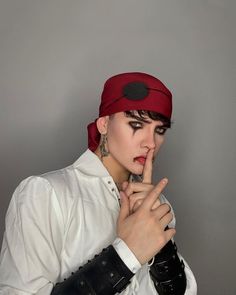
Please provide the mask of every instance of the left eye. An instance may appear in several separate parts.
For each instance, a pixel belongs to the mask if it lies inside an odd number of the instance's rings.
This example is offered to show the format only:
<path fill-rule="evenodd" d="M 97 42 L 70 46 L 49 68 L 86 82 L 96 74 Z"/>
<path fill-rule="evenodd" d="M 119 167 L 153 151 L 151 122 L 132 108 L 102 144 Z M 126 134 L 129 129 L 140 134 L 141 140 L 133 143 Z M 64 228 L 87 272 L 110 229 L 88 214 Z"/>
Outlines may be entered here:
<path fill-rule="evenodd" d="M 156 127 L 156 133 L 160 135 L 164 135 L 167 129 L 162 127 L 158 127 L 157 129 Z"/>

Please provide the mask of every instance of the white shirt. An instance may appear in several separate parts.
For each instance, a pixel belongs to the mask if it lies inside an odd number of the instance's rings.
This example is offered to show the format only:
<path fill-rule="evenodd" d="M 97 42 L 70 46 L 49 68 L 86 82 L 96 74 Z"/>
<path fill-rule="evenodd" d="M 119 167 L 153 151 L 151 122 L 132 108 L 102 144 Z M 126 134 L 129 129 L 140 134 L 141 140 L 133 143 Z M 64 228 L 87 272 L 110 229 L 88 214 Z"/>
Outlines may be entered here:
<path fill-rule="evenodd" d="M 149 274 L 149 268 L 147 264 L 141 266 L 137 259 L 124 242 L 116 237 L 116 223 L 120 208 L 119 203 L 119 193 L 113 180 L 104 166 L 96 155 L 88 149 L 74 164 L 63 169 L 47 173 L 40 176 L 32 176 L 21 182 L 14 193 L 6 215 L 6 226 L 0 259 L 0 294 L 19 295 L 33 294 L 42 295 L 50 294 L 54 284 L 68 277 L 82 265 L 86 264 L 88 260 L 92 258 L 110 244 L 114 246 L 121 258 L 135 275 L 128 286 L 121 294 L 153 295 L 157 293 Z M 187 288 L 185 295 L 197 295 L 196 281 L 188 265 L 184 260 L 187 279 Z M 161 194 L 162 203 L 168 201 Z M 175 226 L 175 217 L 169 226 Z"/>

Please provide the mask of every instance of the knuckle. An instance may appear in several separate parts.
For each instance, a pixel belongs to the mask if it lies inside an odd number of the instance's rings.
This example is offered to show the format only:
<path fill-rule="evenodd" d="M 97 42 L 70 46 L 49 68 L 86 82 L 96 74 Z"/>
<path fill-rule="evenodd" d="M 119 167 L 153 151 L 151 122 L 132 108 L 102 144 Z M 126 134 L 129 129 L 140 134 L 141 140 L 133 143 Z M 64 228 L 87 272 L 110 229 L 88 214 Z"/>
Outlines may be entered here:
<path fill-rule="evenodd" d="M 173 218 L 173 214 L 174 213 L 170 212 L 168 214 L 169 219 L 172 220 Z"/>
<path fill-rule="evenodd" d="M 130 187 L 130 183 L 128 183 L 125 188 L 126 192 Z"/>
<path fill-rule="evenodd" d="M 132 202 L 138 205 L 140 205 L 142 203 L 142 199 L 138 198 L 136 198 L 138 199 L 134 198 L 133 197 Z"/>
<path fill-rule="evenodd" d="M 128 188 L 132 189 L 134 185 L 134 182 L 129 182 L 128 187 Z"/>
<path fill-rule="evenodd" d="M 167 214 L 169 212 L 169 208 L 167 204 L 163 204 L 163 202 L 161 205 L 161 202 L 159 208 L 160 212 L 164 213 L 162 214 Z"/>
<path fill-rule="evenodd" d="M 151 193 L 156 194 L 154 195 L 159 196 L 160 192 L 160 190 L 157 184 L 155 187 L 154 185 L 154 187 L 151 191 Z"/>
<path fill-rule="evenodd" d="M 132 209 L 134 207 L 135 203 L 133 200 L 131 203 L 130 201 L 130 208 Z"/>
<path fill-rule="evenodd" d="M 171 210 L 170 206 L 168 206 L 170 205 L 166 203 L 164 204 L 163 205 L 163 206 L 166 211 L 166 212 L 170 212 Z"/>
<path fill-rule="evenodd" d="M 130 197 L 132 193 L 132 191 L 128 186 L 125 191 L 125 193 L 128 194 L 126 195 Z"/>
<path fill-rule="evenodd" d="M 155 202 L 155 204 L 158 208 L 161 204 L 161 203 L 159 199 L 158 198 Z"/>
<path fill-rule="evenodd" d="M 129 197 L 130 202 L 131 201 L 134 201 L 136 198 L 135 194 L 131 194 Z"/>
<path fill-rule="evenodd" d="M 152 192 L 153 190 L 159 197 L 160 192 L 161 194 L 162 189 L 160 185 L 161 184 L 158 184 L 153 188 Z"/>
<path fill-rule="evenodd" d="M 137 206 L 140 206 L 142 204 L 142 200 L 140 199 L 136 201 Z"/>

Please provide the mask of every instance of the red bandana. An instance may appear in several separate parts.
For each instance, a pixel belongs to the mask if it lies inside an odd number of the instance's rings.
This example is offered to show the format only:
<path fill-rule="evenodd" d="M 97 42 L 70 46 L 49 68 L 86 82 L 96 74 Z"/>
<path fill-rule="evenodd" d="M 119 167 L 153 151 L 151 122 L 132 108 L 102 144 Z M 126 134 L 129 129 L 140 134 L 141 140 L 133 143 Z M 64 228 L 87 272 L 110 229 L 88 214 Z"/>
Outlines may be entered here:
<path fill-rule="evenodd" d="M 133 72 L 129 73 L 123 73 L 109 78 L 105 83 L 101 98 L 101 103 L 99 109 L 99 117 L 110 115 L 118 112 L 134 110 L 142 110 L 153 111 L 161 114 L 170 119 L 172 111 L 172 94 L 160 80 L 148 74 L 137 72 Z M 88 126 L 88 146 L 90 150 L 95 151 L 98 146 L 100 138 L 100 134 L 97 129 L 96 121 L 91 123 Z"/>

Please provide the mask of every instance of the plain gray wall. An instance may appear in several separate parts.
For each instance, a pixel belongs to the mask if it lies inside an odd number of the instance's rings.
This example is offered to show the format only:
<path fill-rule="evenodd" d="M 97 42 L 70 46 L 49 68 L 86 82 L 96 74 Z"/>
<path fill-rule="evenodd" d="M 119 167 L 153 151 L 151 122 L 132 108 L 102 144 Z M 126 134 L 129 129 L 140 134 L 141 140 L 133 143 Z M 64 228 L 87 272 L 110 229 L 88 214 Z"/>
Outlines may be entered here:
<path fill-rule="evenodd" d="M 1 210 L 0 229 L 1 239 L 4 229 L 4 217 L 13 191 L 20 181 L 27 176 L 57 169 L 70 164 L 86 149 L 87 138 L 86 127 L 89 122 L 96 118 L 99 99 L 104 80 L 114 74 L 125 71 L 143 71 L 157 76 L 166 83 L 173 92 L 174 100 L 173 128 L 169 132 L 155 167 L 155 181 L 164 176 L 169 177 L 169 184 L 165 193 L 175 209 L 177 220 L 177 232 L 176 239 L 181 252 L 189 263 L 196 276 L 200 295 L 232 295 L 236 293 L 235 278 L 236 274 L 235 199 L 236 105 L 236 69 L 235 65 L 236 39 L 235 31 L 236 23 L 236 0 L 185 0 L 173 1 L 147 0 L 143 1 L 133 0 L 105 1 L 77 0 L 37 0 L 0 0 L 0 90 L 1 104 L 0 108 L 1 188 Z"/>

